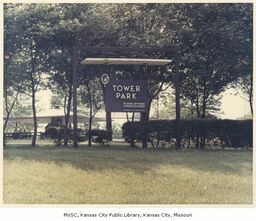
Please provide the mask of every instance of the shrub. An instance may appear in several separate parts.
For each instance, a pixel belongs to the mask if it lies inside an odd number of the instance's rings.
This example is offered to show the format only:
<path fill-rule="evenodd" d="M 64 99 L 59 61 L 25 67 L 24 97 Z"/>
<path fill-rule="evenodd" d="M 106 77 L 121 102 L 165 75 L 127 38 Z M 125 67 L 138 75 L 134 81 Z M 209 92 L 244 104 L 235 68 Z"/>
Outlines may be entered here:
<path fill-rule="evenodd" d="M 252 147 L 252 120 L 204 120 L 193 119 L 189 120 L 181 120 L 181 126 L 182 146 L 185 147 L 190 148 L 193 143 L 195 148 L 203 148 L 206 146 L 222 146 L 222 148 L 227 147 Z M 129 143 L 133 144 L 137 141 L 141 141 L 146 138 L 147 142 L 154 148 L 165 147 L 169 147 L 175 144 L 175 139 L 176 135 L 175 128 L 175 120 L 156 120 L 158 121 L 138 122 L 127 122 L 122 126 L 123 134 L 124 139 Z"/>
<path fill-rule="evenodd" d="M 58 146 L 62 145 L 64 140 L 64 128 L 62 127 L 48 126 L 47 128 L 46 126 L 45 135 L 46 137 L 52 139 L 55 145 Z M 71 131 L 68 131 L 68 135 L 71 139 Z"/>
<path fill-rule="evenodd" d="M 106 143 L 107 145 L 111 139 L 111 134 L 105 130 L 96 129 L 92 129 L 94 130 L 91 130 L 91 135 L 93 143 L 94 142 L 102 145 L 103 147 Z"/>
<path fill-rule="evenodd" d="M 45 132 L 45 137 L 52 139 L 53 139 L 54 144 L 57 146 L 61 146 L 64 142 L 65 131 L 64 127 L 48 126 L 47 125 Z M 78 142 L 85 141 L 88 139 L 85 132 L 82 129 L 78 128 L 77 130 L 78 134 L 77 139 Z M 73 140 L 73 130 L 68 128 L 67 131 L 68 141 L 70 144 Z"/>
<path fill-rule="evenodd" d="M 137 141 L 141 141 L 146 138 L 147 142 L 149 142 L 153 148 L 157 148 L 163 144 L 170 144 L 174 137 L 175 139 L 175 134 L 174 126 L 175 122 L 161 120 L 163 121 L 154 121 L 140 122 L 142 121 L 136 122 L 129 122 L 125 123 L 122 127 L 123 132 L 123 136 L 127 142 L 131 144 L 132 145 L 136 143 Z"/>

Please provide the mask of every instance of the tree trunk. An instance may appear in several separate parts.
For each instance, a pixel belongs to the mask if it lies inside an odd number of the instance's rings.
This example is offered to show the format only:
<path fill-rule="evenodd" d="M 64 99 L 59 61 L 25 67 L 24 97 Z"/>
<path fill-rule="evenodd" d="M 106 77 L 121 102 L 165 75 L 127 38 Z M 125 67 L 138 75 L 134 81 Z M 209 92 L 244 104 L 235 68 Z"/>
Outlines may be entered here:
<path fill-rule="evenodd" d="M 142 149 L 148 148 L 147 147 L 147 135 L 148 137 L 146 130 L 143 134 L 142 141 Z M 145 116 L 147 116 L 146 112 L 142 112 L 141 111 L 140 116 L 142 122 L 146 122 L 147 121 L 147 117 Z M 142 128 L 145 129 L 145 127 Z"/>
<path fill-rule="evenodd" d="M 196 92 L 196 106 L 197 118 L 200 118 L 200 114 L 199 101 L 199 90 L 197 87 Z"/>
<path fill-rule="evenodd" d="M 251 71 L 251 82 L 249 83 L 251 83 L 250 87 L 249 96 L 249 100 L 251 112 L 252 117 L 253 115 L 253 74 Z"/>
<path fill-rule="evenodd" d="M 92 138 L 91 134 L 92 126 L 92 102 L 91 93 L 90 89 L 89 84 L 90 83 L 86 82 L 87 92 L 88 90 L 89 104 L 89 110 L 90 108 L 89 117 L 89 129 L 88 133 L 89 135 L 88 142 L 88 146 L 91 146 L 92 144 Z"/>
<path fill-rule="evenodd" d="M 252 97 L 252 93 L 250 93 L 250 99 L 249 97 L 250 106 L 251 114 L 253 117 L 253 106 Z"/>
<path fill-rule="evenodd" d="M 152 99 L 150 99 L 147 107 L 145 112 L 141 112 L 140 119 L 141 117 L 141 121 L 146 122 L 148 122 L 150 113 L 150 109 L 152 101 Z M 146 130 L 144 134 L 143 133 L 142 143 L 142 147 L 143 149 L 147 148 L 148 133 Z M 144 129 L 146 129 L 145 126 Z"/>
<path fill-rule="evenodd" d="M 73 46 L 72 64 L 72 74 L 73 92 L 73 144 L 74 148 L 77 148 L 78 144 L 77 135 L 77 83 L 77 63 L 78 61 L 76 48 L 74 47 Z"/>
<path fill-rule="evenodd" d="M 70 116 L 71 105 L 72 97 L 72 81 L 69 86 L 68 102 L 67 107 L 67 112 L 65 116 L 64 134 L 64 146 L 68 146 L 68 137 L 69 139 L 68 132 L 68 127 Z"/>
<path fill-rule="evenodd" d="M 127 111 L 126 113 L 126 119 L 128 123 L 129 121 L 129 116 Z"/>
<path fill-rule="evenodd" d="M 150 99 L 148 105 L 147 109 L 146 107 L 145 116 L 145 120 L 148 121 L 149 121 L 150 112 L 151 108 L 151 104 L 153 99 Z"/>
<path fill-rule="evenodd" d="M 202 104 L 203 102 L 202 108 L 202 112 L 201 119 L 205 119 L 206 113 L 206 93 L 205 89 L 206 90 L 204 85 L 203 94 L 203 100 Z"/>
<path fill-rule="evenodd" d="M 5 100 L 5 104 L 6 114 L 7 112 L 6 118 L 4 124 L 3 132 L 4 132 L 7 126 L 7 125 L 9 118 L 9 117 L 16 102 L 19 94 L 19 92 L 17 92 L 14 100 L 12 104 L 11 105 L 10 110 L 8 110 L 8 106 L 7 95 L 6 93 Z"/>
<path fill-rule="evenodd" d="M 188 141 L 187 149 L 190 149 L 190 138 L 189 136 Z"/>
<path fill-rule="evenodd" d="M 197 134 L 196 137 L 196 143 L 195 148 L 198 149 L 199 149 L 199 134 Z"/>
<path fill-rule="evenodd" d="M 135 141 L 132 137 L 130 143 L 131 147 L 135 147 Z M 132 112 L 132 117 L 131 121 L 133 124 L 134 120 L 135 112 Z M 126 112 L 127 122 L 129 122 L 129 119 L 128 112 Z"/>
<path fill-rule="evenodd" d="M 33 119 L 34 125 L 34 133 L 32 139 L 32 146 L 34 146 L 36 145 L 37 131 L 37 126 L 36 109 L 36 105 L 35 107 L 36 101 L 35 97 L 36 91 L 36 87 L 35 82 L 33 77 L 33 73 L 35 73 L 36 65 L 36 57 L 37 49 L 34 47 L 33 42 L 34 41 L 31 41 L 30 50 L 31 67 L 30 77 L 31 84 L 32 102 Z M 37 85 L 38 87 L 38 82 Z"/>
<path fill-rule="evenodd" d="M 32 105 L 33 115 L 34 129 L 34 133 L 32 139 L 32 146 L 35 146 L 36 145 L 37 131 L 37 125 L 36 112 L 35 101 L 36 103 L 35 98 L 35 87 L 34 82 L 32 78 L 33 78 L 32 74 L 31 72 L 32 86 Z"/>
<path fill-rule="evenodd" d="M 199 102 L 199 90 L 200 89 L 196 88 L 196 109 L 197 119 L 201 118 L 200 117 L 200 113 Z M 196 136 L 196 141 L 195 148 L 198 149 L 199 149 L 199 133 L 197 133 Z"/>
<path fill-rule="evenodd" d="M 204 83 L 203 95 L 203 99 L 202 112 L 201 119 L 205 119 L 206 115 L 206 104 L 207 100 L 205 99 L 207 99 L 206 90 L 206 84 Z M 205 148 L 205 139 L 206 139 L 204 134 L 200 134 L 202 135 L 199 137 L 201 137 L 200 148 L 203 149 Z"/>

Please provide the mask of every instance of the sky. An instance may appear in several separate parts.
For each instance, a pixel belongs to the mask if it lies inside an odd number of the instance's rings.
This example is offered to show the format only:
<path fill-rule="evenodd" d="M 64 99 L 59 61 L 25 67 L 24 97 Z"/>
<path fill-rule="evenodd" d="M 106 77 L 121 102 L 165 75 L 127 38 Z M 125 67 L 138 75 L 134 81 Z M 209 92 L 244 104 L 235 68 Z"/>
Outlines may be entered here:
<path fill-rule="evenodd" d="M 223 95 L 221 108 L 224 113 L 220 118 L 235 119 L 245 116 L 243 115 L 251 114 L 250 111 L 250 106 L 248 101 L 246 101 L 243 99 L 238 95 L 232 95 L 236 92 L 232 89 L 228 89 Z"/>
<path fill-rule="evenodd" d="M 220 112 L 223 114 L 221 114 L 216 115 L 220 118 L 225 119 L 237 119 L 249 114 L 250 114 L 250 109 L 249 102 L 248 102 L 243 99 L 238 95 L 234 95 L 235 93 L 234 89 L 229 89 L 222 94 L 223 96 L 221 102 L 222 103 Z M 38 92 L 37 97 L 39 101 L 36 106 L 41 109 L 45 112 L 49 111 L 50 113 L 51 109 L 50 106 L 51 92 L 47 91 L 41 91 L 43 92 Z M 103 116 L 99 116 L 97 117 L 101 117 Z"/>

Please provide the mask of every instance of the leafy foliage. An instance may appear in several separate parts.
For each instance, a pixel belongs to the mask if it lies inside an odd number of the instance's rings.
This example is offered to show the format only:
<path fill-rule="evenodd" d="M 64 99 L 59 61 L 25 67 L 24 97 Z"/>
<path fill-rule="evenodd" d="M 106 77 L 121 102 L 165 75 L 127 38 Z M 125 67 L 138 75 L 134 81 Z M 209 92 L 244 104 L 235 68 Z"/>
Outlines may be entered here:
<path fill-rule="evenodd" d="M 109 132 L 105 130 L 96 129 L 92 129 L 94 130 L 91 130 L 91 133 L 92 141 L 101 145 L 102 146 L 106 145 L 107 144 L 108 144 L 111 139 L 111 134 L 107 133 Z"/>
<path fill-rule="evenodd" d="M 60 146 L 64 144 L 64 140 L 65 136 L 67 136 L 67 140 L 68 142 L 72 142 L 73 140 L 73 131 L 72 129 L 68 129 L 67 134 L 65 132 L 65 128 L 63 127 L 59 127 L 48 125 L 47 126 L 45 130 L 45 137 L 52 139 L 54 144 L 57 146 Z M 78 142 L 81 142 L 87 140 L 87 138 L 86 134 L 82 129 L 78 129 Z"/>
<path fill-rule="evenodd" d="M 6 102 L 6 115 L 10 115 L 16 100 L 8 98 L 14 94 L 25 93 L 32 96 L 35 134 L 37 129 L 36 120 L 35 96 L 37 91 L 46 87 L 59 97 L 63 98 L 59 103 L 66 107 L 65 131 L 67 129 L 68 119 L 72 103 L 72 54 L 74 45 L 92 46 L 143 47 L 155 47 L 162 48 L 177 47 L 179 51 L 179 56 L 181 84 L 181 96 L 184 102 L 182 104 L 189 112 L 184 113 L 185 116 L 190 115 L 203 119 L 219 110 L 219 95 L 230 85 L 239 86 L 249 94 L 249 99 L 252 108 L 252 32 L 252 4 L 153 4 L 4 4 L 4 72 L 4 95 Z M 172 61 L 167 67 L 136 66 L 104 66 L 99 67 L 78 65 L 78 85 L 81 89 L 81 93 L 87 97 L 85 90 L 86 84 L 90 86 L 93 95 L 100 95 L 100 87 L 93 82 L 103 73 L 110 73 L 110 77 L 117 79 L 130 79 L 147 80 L 149 105 L 143 119 L 148 120 L 152 100 L 164 91 L 175 84 L 174 65 Z M 158 53 L 147 53 L 105 52 L 88 52 L 81 50 L 78 56 L 78 64 L 86 57 L 96 57 L 167 58 L 173 58 L 174 54 Z M 84 100 L 80 102 L 92 109 L 93 105 Z M 48 83 L 43 82 L 47 76 Z M 94 101 L 99 101 L 97 96 Z"/>
<path fill-rule="evenodd" d="M 182 139 L 183 147 L 192 148 L 191 144 L 195 144 L 198 135 L 206 140 L 206 146 L 213 147 L 213 146 L 232 147 L 236 148 L 241 147 L 252 147 L 252 120 L 199 120 L 196 119 L 192 120 L 181 120 L 182 135 Z M 122 127 L 123 131 L 123 136 L 128 143 L 131 143 L 131 141 L 142 141 L 145 137 L 145 133 L 147 138 L 147 142 L 150 143 L 152 148 L 158 148 L 162 147 L 165 148 L 172 147 L 175 143 L 175 120 L 159 120 L 161 121 L 137 122 L 129 122 L 125 123 Z"/>
<path fill-rule="evenodd" d="M 181 73 L 182 96 L 188 100 L 195 108 L 197 113 L 197 117 L 204 118 L 206 111 L 216 111 L 216 96 L 226 89 L 229 84 L 234 81 L 242 75 L 244 75 L 240 67 L 241 59 L 247 59 L 252 60 L 250 56 L 252 48 L 252 36 L 248 35 L 248 30 L 246 32 L 244 27 L 250 27 L 249 29 L 252 30 L 252 5 L 248 4 L 194 4 L 187 5 L 184 14 L 189 18 L 189 22 L 182 35 L 180 44 L 181 52 L 181 61 L 182 75 Z M 246 43 L 247 52 L 244 51 L 245 41 Z M 247 68 L 252 68 L 252 65 L 248 63 Z"/>

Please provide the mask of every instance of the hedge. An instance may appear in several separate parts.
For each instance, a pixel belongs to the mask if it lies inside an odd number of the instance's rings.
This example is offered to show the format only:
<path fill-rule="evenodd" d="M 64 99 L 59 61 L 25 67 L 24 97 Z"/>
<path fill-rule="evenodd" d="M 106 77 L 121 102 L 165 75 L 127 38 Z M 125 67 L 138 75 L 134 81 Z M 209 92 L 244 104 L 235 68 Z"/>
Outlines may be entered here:
<path fill-rule="evenodd" d="M 52 139 L 54 144 L 57 146 L 60 146 L 64 144 L 65 131 L 64 127 L 59 127 L 53 126 L 49 125 L 51 126 L 46 126 L 45 131 L 45 137 Z M 88 138 L 87 134 L 82 129 L 78 128 L 77 131 L 77 141 L 80 142 L 87 140 Z M 71 143 L 73 142 L 73 130 L 69 128 L 67 130 L 68 142 Z"/>
<path fill-rule="evenodd" d="M 64 127 L 60 127 L 52 126 L 51 125 L 46 127 L 45 134 L 46 137 L 52 139 L 54 144 L 57 146 L 60 146 L 64 144 L 64 139 L 65 135 L 64 130 L 65 132 Z M 106 130 L 92 129 L 91 132 L 92 141 L 96 143 L 101 144 L 103 147 L 106 143 L 107 145 L 110 140 L 110 135 Z M 89 136 L 89 132 L 87 131 L 85 131 L 80 128 L 78 128 L 77 131 L 77 141 L 80 142 L 88 140 Z M 71 143 L 73 142 L 73 129 L 68 128 L 67 130 L 68 142 Z"/>
<path fill-rule="evenodd" d="M 216 146 L 224 148 L 227 147 L 232 147 L 236 148 L 241 147 L 252 147 L 252 120 L 202 120 L 195 119 L 191 120 L 181 120 L 181 126 L 182 148 L 202 148 Z M 122 126 L 123 136 L 127 142 L 134 146 L 136 142 L 146 139 L 149 147 L 158 148 L 162 147 L 166 148 L 175 146 L 176 137 L 175 126 L 175 120 L 156 120 L 154 121 L 150 121 L 144 122 L 140 121 L 136 122 L 127 122 Z"/>

